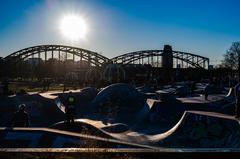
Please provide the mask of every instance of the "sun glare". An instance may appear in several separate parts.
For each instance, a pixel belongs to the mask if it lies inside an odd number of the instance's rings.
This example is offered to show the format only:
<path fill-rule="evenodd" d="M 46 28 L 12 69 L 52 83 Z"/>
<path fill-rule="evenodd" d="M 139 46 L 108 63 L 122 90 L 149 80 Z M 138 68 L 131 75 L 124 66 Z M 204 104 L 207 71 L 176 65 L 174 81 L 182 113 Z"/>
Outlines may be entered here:
<path fill-rule="evenodd" d="M 86 23 L 83 18 L 79 17 L 81 16 L 73 15 L 68 15 L 63 17 L 60 23 L 60 30 L 61 32 L 64 36 L 65 37 L 72 41 L 76 41 L 80 39 L 84 39 L 86 35 L 87 31 L 87 27 Z"/>

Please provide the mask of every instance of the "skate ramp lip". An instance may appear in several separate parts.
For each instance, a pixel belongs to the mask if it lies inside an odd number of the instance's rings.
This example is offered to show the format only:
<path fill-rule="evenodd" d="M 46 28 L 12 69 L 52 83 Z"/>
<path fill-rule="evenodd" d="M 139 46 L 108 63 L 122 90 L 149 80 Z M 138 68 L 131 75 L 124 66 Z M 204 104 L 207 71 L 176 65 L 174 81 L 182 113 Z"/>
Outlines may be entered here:
<path fill-rule="evenodd" d="M 84 130 L 86 133 L 91 134 L 96 136 L 100 136 L 105 137 L 112 138 L 111 134 L 114 133 L 122 133 L 128 131 L 129 129 L 128 125 L 121 123 L 109 124 L 111 123 L 103 123 L 102 121 L 87 119 L 75 119 L 73 124 L 72 125 L 64 122 L 64 121 L 59 122 L 52 125 L 49 127 L 52 128 L 62 130 L 70 131 L 80 133 Z"/>
<path fill-rule="evenodd" d="M 129 130 L 129 129 L 128 125 L 121 123 L 113 123 L 115 124 L 107 123 L 102 122 L 104 121 L 99 120 L 83 119 L 78 119 L 74 120 L 77 121 L 81 122 L 86 123 L 95 127 L 99 129 L 101 129 L 105 132 L 112 133 L 119 133 L 124 132 Z"/>
<path fill-rule="evenodd" d="M 235 96 L 234 93 L 234 88 L 230 87 L 232 88 L 229 88 L 228 92 L 225 97 L 234 97 Z"/>
<path fill-rule="evenodd" d="M 178 147 L 185 148 L 183 147 L 190 148 L 191 148 L 191 145 L 188 145 L 188 139 L 190 140 L 189 136 L 191 136 L 191 130 L 197 128 L 196 125 L 194 126 L 196 127 L 186 127 L 189 125 L 185 123 L 188 122 L 191 118 L 195 118 L 197 119 L 193 124 L 198 124 L 197 120 L 200 122 L 210 122 L 211 124 L 211 121 L 223 123 L 227 121 L 232 123 L 235 127 L 237 133 L 236 134 L 240 133 L 239 129 L 240 129 L 238 120 L 231 116 L 218 113 L 211 112 L 195 111 L 185 111 L 182 117 L 175 126 L 171 128 L 171 129 L 163 133 L 155 135 L 148 135 L 147 129 L 144 133 L 142 132 L 129 131 L 125 133 L 113 134 L 112 132 L 110 135 L 117 139 L 130 142 L 136 143 L 140 143 L 145 145 L 149 145 L 163 147 L 172 147 L 176 148 Z M 228 147 L 239 148 L 240 146 L 240 139 L 239 141 L 237 140 L 232 143 L 230 142 L 226 143 L 226 145 L 222 142 L 219 143 L 215 142 L 216 145 L 213 145 L 214 148 L 221 148 Z M 201 145 L 195 144 L 196 149 L 197 148 L 208 148 L 207 145 Z M 230 134 L 229 136 L 223 136 L 225 141 L 232 139 Z M 205 138 L 211 138 L 211 135 L 207 134 L 206 133 Z M 230 130 L 233 132 L 234 134 L 234 130 Z M 217 132 L 212 132 L 215 133 L 219 133 Z M 194 143 L 192 146 L 194 147 Z M 198 137 L 201 138 L 201 136 Z"/>
<path fill-rule="evenodd" d="M 157 149 L 154 147 L 122 141 L 94 136 L 60 130 L 53 129 L 49 128 L 18 128 L 0 127 L 0 147 L 3 148 L 68 148 L 74 147 L 91 148 L 109 148 L 113 147 L 118 148 L 120 147 L 125 148 L 140 148 Z"/>
<path fill-rule="evenodd" d="M 143 94 L 139 93 L 133 86 L 127 84 L 121 83 L 115 83 L 117 84 L 113 84 L 106 87 L 101 90 L 97 95 L 93 102 L 93 103 L 97 103 L 101 101 L 103 100 L 101 99 L 105 99 L 109 98 L 109 93 L 111 94 L 116 93 L 118 92 L 113 92 L 117 90 L 121 92 L 121 91 L 125 91 L 126 92 L 130 95 L 134 96 L 135 97 L 140 97 L 142 96 L 143 98 Z"/>
<path fill-rule="evenodd" d="M 122 133 L 128 131 L 129 129 L 128 125 L 121 123 L 117 123 L 115 124 L 111 124 L 110 126 L 106 126 L 102 128 L 103 130 L 108 132 L 111 133 Z"/>
<path fill-rule="evenodd" d="M 49 128 L 60 130 L 62 130 L 72 132 L 85 134 L 97 136 L 107 138 L 112 138 L 109 134 L 104 131 L 99 127 L 97 127 L 96 123 L 94 123 L 89 121 L 76 119 L 75 121 L 74 119 L 74 123 L 67 123 L 63 121 L 56 123 L 50 126 Z"/>
<path fill-rule="evenodd" d="M 39 93 L 39 95 L 45 98 L 53 100 L 59 96 L 55 95 L 57 92 L 46 92 L 44 93 Z"/>
<path fill-rule="evenodd" d="M 204 96 L 192 97 L 182 98 L 178 98 L 176 99 L 182 103 L 186 103 L 199 104 L 206 104 L 214 102 L 217 102 L 225 99 L 226 96 L 222 94 L 212 94 L 208 96 L 208 100 L 206 100 L 205 101 Z"/>

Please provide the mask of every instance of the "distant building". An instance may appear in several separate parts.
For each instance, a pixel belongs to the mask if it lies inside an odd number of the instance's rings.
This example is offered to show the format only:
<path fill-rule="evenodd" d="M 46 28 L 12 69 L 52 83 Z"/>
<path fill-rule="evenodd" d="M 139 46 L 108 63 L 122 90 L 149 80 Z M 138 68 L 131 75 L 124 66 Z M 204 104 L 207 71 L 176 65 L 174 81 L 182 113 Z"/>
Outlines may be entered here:
<path fill-rule="evenodd" d="M 214 66 L 213 65 L 209 65 L 208 68 L 208 70 L 213 70 L 214 68 Z"/>
<path fill-rule="evenodd" d="M 25 62 L 33 66 L 36 66 L 43 62 L 44 61 L 40 58 L 28 58 Z"/>

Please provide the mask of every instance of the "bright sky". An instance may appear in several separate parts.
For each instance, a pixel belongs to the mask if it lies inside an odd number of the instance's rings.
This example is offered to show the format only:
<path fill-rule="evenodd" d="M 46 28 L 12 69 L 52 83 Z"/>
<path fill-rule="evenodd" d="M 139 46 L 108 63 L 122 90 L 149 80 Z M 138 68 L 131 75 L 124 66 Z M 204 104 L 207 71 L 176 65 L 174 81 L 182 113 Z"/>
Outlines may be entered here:
<path fill-rule="evenodd" d="M 233 41 L 240 41 L 240 13 L 239 8 L 240 4 L 240 0 L 74 0 L 49 0 L 45 1 L 41 0 L 1 0 L 0 5 L 0 56 L 4 57 L 9 54 L 16 51 L 27 47 L 44 44 L 57 44 L 72 45 L 101 53 L 105 56 L 112 57 L 125 53 L 145 49 L 162 49 L 164 44 L 168 44 L 172 45 L 174 50 L 189 52 L 205 56 L 210 58 L 210 62 L 214 64 L 222 59 L 222 56 L 229 47 Z M 86 23 L 88 31 L 84 38 L 77 41 L 72 41 L 63 36 L 59 30 L 60 21 L 66 14 L 74 14 L 82 17 Z"/>

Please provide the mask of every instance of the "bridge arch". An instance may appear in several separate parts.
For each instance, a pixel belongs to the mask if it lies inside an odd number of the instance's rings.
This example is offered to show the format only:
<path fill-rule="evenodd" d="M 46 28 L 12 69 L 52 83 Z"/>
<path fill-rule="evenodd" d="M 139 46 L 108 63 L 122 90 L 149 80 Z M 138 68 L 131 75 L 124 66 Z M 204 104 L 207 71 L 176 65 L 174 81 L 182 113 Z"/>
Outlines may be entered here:
<path fill-rule="evenodd" d="M 43 56 L 45 61 L 47 60 L 47 56 L 49 53 L 50 51 L 50 58 L 52 58 L 56 57 L 54 54 L 57 54 L 57 58 L 58 59 L 60 60 L 60 56 L 65 53 L 66 55 L 66 60 L 67 58 L 67 54 L 71 54 L 72 56 L 72 60 L 75 60 L 75 56 L 79 57 L 80 60 L 83 60 L 88 61 L 91 65 L 99 67 L 103 66 L 105 63 L 109 63 L 110 60 L 106 57 L 102 55 L 99 54 L 99 53 L 84 49 L 70 46 L 60 45 L 39 45 L 37 46 L 29 47 L 15 52 L 2 59 L 5 61 L 12 61 L 17 62 L 22 61 L 30 57 L 34 57 L 36 54 L 38 59 L 42 58 L 41 54 L 45 54 Z"/>
<path fill-rule="evenodd" d="M 142 50 L 140 51 L 132 52 L 117 56 L 111 59 L 113 63 L 120 64 L 130 64 L 132 63 L 143 64 L 145 63 L 154 65 L 152 64 L 156 61 L 155 66 L 160 67 L 161 67 L 161 58 L 158 58 L 163 56 L 163 50 Z M 207 69 L 209 64 L 209 58 L 208 58 L 198 55 L 195 54 L 178 51 L 172 51 L 172 57 L 175 61 L 175 63 L 180 64 L 181 64 L 183 68 L 183 63 L 185 63 L 186 67 L 192 66 L 193 67 L 198 68 L 202 68 Z M 156 57 L 155 61 L 154 62 L 154 57 Z M 147 59 L 147 61 L 144 61 L 144 59 Z"/>

